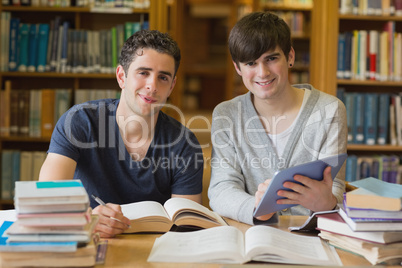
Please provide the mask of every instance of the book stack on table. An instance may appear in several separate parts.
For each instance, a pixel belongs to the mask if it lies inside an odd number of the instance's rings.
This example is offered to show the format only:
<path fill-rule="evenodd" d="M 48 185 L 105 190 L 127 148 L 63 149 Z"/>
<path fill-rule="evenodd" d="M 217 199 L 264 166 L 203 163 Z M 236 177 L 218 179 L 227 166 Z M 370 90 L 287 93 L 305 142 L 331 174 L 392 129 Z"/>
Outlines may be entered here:
<path fill-rule="evenodd" d="M 92 233 L 99 217 L 92 214 L 87 193 L 80 180 L 71 180 L 67 181 L 49 181 L 45 182 L 31 181 L 16 181 L 14 204 L 16 210 L 16 222 L 4 221 L 0 229 L 0 263 L 4 266 L 18 267 L 27 266 L 45 267 L 72 266 L 94 266 L 96 261 L 98 237 Z"/>
<path fill-rule="evenodd" d="M 374 178 L 366 178 L 352 183 L 358 188 L 349 192 L 345 193 L 343 206 L 339 209 L 338 213 L 332 213 L 317 215 L 317 227 L 320 231 L 320 236 L 331 244 L 339 248 L 364 256 L 367 260 L 373 264 L 402 264 L 402 185 L 385 182 Z"/>

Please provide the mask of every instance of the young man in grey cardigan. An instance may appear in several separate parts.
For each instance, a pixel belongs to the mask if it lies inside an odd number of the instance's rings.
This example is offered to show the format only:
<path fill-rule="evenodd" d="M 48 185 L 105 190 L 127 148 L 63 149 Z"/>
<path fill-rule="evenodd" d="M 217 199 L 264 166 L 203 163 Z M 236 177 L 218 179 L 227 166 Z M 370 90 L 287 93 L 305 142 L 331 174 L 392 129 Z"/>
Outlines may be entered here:
<path fill-rule="evenodd" d="M 347 138 L 346 109 L 342 102 L 332 96 L 317 90 L 309 84 L 291 85 L 288 79 L 288 72 L 295 62 L 295 52 L 291 43 L 290 29 L 287 24 L 273 13 L 265 12 L 254 12 L 240 19 L 232 30 L 229 37 L 229 48 L 235 68 L 249 92 L 218 105 L 214 110 L 211 136 L 213 145 L 211 168 L 211 180 L 208 193 L 211 208 L 222 215 L 247 224 L 258 224 L 273 223 L 277 221 L 277 215 L 308 215 L 312 212 L 330 210 L 343 200 L 345 167 L 341 169 L 336 178 L 332 179 L 329 166 L 324 170 L 322 182 L 298 175 L 293 178 L 302 184 L 285 182 L 283 186 L 293 191 L 279 191 L 278 195 L 285 197 L 277 202 L 281 204 L 298 204 L 289 209 L 253 218 L 253 212 L 261 199 L 276 171 L 318 159 L 346 152 Z"/>

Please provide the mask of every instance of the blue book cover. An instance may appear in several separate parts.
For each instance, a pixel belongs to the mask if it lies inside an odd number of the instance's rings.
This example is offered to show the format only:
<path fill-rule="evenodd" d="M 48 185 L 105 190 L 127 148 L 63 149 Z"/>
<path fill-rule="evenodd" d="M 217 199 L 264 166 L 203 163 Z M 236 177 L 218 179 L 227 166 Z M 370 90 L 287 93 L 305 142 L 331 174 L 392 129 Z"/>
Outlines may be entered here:
<path fill-rule="evenodd" d="M 353 138 L 353 142 L 357 144 L 361 144 L 363 143 L 365 139 L 364 134 L 364 128 L 365 112 L 364 105 L 365 107 L 364 100 L 364 94 L 362 93 L 355 93 L 354 100 L 355 109 L 354 110 L 354 118 L 353 133 L 354 137 Z"/>
<path fill-rule="evenodd" d="M 143 21 L 142 26 L 141 24 L 141 29 L 149 29 L 149 21 Z"/>
<path fill-rule="evenodd" d="M 336 75 L 338 79 L 343 79 L 344 77 L 345 64 L 344 66 L 345 59 L 345 33 L 339 33 L 338 38 L 338 54 L 337 71 Z"/>
<path fill-rule="evenodd" d="M 139 22 L 133 22 L 133 25 L 132 30 L 133 30 L 132 34 L 136 33 L 136 32 L 141 30 L 141 23 Z"/>
<path fill-rule="evenodd" d="M 19 43 L 18 50 L 18 71 L 25 72 L 27 71 L 28 63 L 28 49 L 29 31 L 30 25 L 25 23 L 20 23 L 19 35 L 18 40 Z"/>
<path fill-rule="evenodd" d="M 364 101 L 365 117 L 364 130 L 365 144 L 369 145 L 373 145 L 376 144 L 377 137 L 378 109 L 378 95 L 375 93 L 368 93 L 364 94 L 365 99 Z"/>
<path fill-rule="evenodd" d="M 9 221 L 4 221 L 0 228 L 0 252 L 75 252 L 77 249 L 77 241 L 67 242 L 10 242 L 12 243 L 7 242 L 8 237 L 3 233 L 15 222 Z"/>
<path fill-rule="evenodd" d="M 354 99 L 355 97 L 355 93 L 346 93 L 344 94 L 345 100 L 345 104 L 347 115 L 348 138 L 348 143 L 353 143 L 354 141 L 354 133 L 353 135 L 354 127 L 354 116 L 355 112 L 354 111 L 355 103 Z"/>
<path fill-rule="evenodd" d="M 351 79 L 352 75 L 352 69 L 351 65 L 352 59 L 351 60 L 352 54 L 352 41 L 353 33 L 351 32 L 345 32 L 345 37 L 344 64 L 344 79 Z"/>
<path fill-rule="evenodd" d="M 10 21 L 10 28 L 9 49 L 9 60 L 8 67 L 9 71 L 17 71 L 18 63 L 18 42 L 20 18 L 14 18 L 12 17 Z"/>
<path fill-rule="evenodd" d="M 29 32 L 28 51 L 28 66 L 27 70 L 30 72 L 35 72 L 36 70 L 37 64 L 37 60 L 38 40 L 38 25 L 36 24 L 31 24 L 30 27 Z"/>
<path fill-rule="evenodd" d="M 345 93 L 345 89 L 341 87 L 340 87 L 336 89 L 338 90 L 337 91 L 336 94 L 337 98 L 343 102 L 345 105 L 345 96 L 344 98 Z"/>
<path fill-rule="evenodd" d="M 377 133 L 377 144 L 384 145 L 388 143 L 389 142 L 388 138 L 389 118 L 389 114 L 390 98 L 389 94 L 385 93 L 381 93 L 380 95 L 379 93 L 378 108 L 378 112 Z"/>
<path fill-rule="evenodd" d="M 357 156 L 355 155 L 349 155 L 346 161 L 346 166 L 345 177 L 346 181 L 351 182 L 356 180 L 357 179 L 356 176 L 357 160 Z"/>
<path fill-rule="evenodd" d="M 48 44 L 49 32 L 49 28 L 50 28 L 49 24 L 39 24 L 39 30 L 38 28 L 39 33 L 38 40 L 37 61 L 37 71 L 40 72 L 44 72 L 46 67 L 47 59 Z"/>

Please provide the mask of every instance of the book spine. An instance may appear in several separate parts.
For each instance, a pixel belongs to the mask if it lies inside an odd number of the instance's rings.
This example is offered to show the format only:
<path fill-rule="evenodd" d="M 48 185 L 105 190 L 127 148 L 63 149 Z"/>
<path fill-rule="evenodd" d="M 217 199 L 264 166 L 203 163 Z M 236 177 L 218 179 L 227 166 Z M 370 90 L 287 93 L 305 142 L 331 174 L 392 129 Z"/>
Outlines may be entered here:
<path fill-rule="evenodd" d="M 356 176 L 357 160 L 357 156 L 355 155 L 349 155 L 347 159 L 346 166 L 346 170 L 345 175 L 346 181 L 351 182 L 355 181 L 357 177 Z"/>
<path fill-rule="evenodd" d="M 20 151 L 18 150 L 13 150 L 12 155 L 12 174 L 11 187 L 10 192 L 11 190 L 11 198 L 14 198 L 15 192 L 15 182 L 20 180 Z"/>
<path fill-rule="evenodd" d="M 10 200 L 12 197 L 12 173 L 13 151 L 11 150 L 2 150 L 1 164 L 1 199 L 6 200 Z"/>
<path fill-rule="evenodd" d="M 20 24 L 20 19 L 18 18 L 11 18 L 10 23 L 10 31 L 9 56 L 9 60 L 8 67 L 9 71 L 17 71 L 18 65 L 18 40 Z"/>
<path fill-rule="evenodd" d="M 350 32 L 346 32 L 345 35 L 345 46 L 344 65 L 344 79 L 351 79 L 352 75 L 352 69 L 351 64 L 352 58 L 351 60 L 352 54 L 352 40 L 353 34 Z"/>
<path fill-rule="evenodd" d="M 345 93 L 345 104 L 347 115 L 348 138 L 348 142 L 351 143 L 355 142 L 354 141 L 354 133 L 353 135 L 354 129 L 354 125 L 355 125 L 354 121 L 354 117 L 355 111 L 354 113 L 355 107 L 355 93 Z"/>
<path fill-rule="evenodd" d="M 57 67 L 57 59 L 59 35 L 59 30 L 61 22 L 61 17 L 57 16 L 54 21 L 54 24 L 52 42 L 51 44 L 52 48 L 50 58 L 50 70 L 51 72 L 55 72 Z"/>
<path fill-rule="evenodd" d="M 378 32 L 374 30 L 370 31 L 369 32 L 369 57 L 369 67 L 370 65 L 369 72 L 370 80 L 376 80 L 376 70 L 377 66 L 376 65 L 377 59 L 376 59 L 378 52 L 377 42 L 378 36 Z"/>
<path fill-rule="evenodd" d="M 374 93 L 367 93 L 363 95 L 365 99 L 364 101 L 365 117 L 364 129 L 365 135 L 365 143 L 369 145 L 373 145 L 376 144 L 377 136 L 377 125 L 378 119 L 377 121 L 378 113 L 378 95 Z"/>
<path fill-rule="evenodd" d="M 67 69 L 68 53 L 68 40 L 69 26 L 69 22 L 67 21 L 66 20 L 63 24 L 63 34 L 61 40 L 61 45 L 62 43 L 61 50 L 60 71 L 62 73 L 66 73 Z"/>
<path fill-rule="evenodd" d="M 41 118 L 42 96 L 42 91 L 40 90 L 30 90 L 30 107 L 29 128 L 29 136 L 32 137 L 41 137 Z"/>
<path fill-rule="evenodd" d="M 345 68 L 344 64 L 345 60 L 345 33 L 340 33 L 338 37 L 338 55 L 337 74 L 337 78 L 339 79 L 343 79 L 344 77 L 344 72 Z"/>
<path fill-rule="evenodd" d="M 42 98 L 41 119 L 41 131 L 42 137 L 46 137 L 50 138 L 54 127 L 54 106 L 55 94 L 55 90 L 49 89 L 43 89 L 42 92 Z"/>
<path fill-rule="evenodd" d="M 28 55 L 28 66 L 27 71 L 31 72 L 35 72 L 37 68 L 37 62 L 38 42 L 38 25 L 36 24 L 31 24 L 29 30 L 29 35 L 28 50 L 29 48 Z"/>
<path fill-rule="evenodd" d="M 10 93 L 10 135 L 16 136 L 19 132 L 18 118 L 19 116 L 19 91 L 13 90 Z"/>
<path fill-rule="evenodd" d="M 112 27 L 111 30 L 111 44 L 112 62 L 111 61 L 112 65 L 111 64 L 112 69 L 115 69 L 117 66 L 118 57 L 117 54 L 117 36 L 116 27 Z"/>
<path fill-rule="evenodd" d="M 22 72 L 26 72 L 27 71 L 28 63 L 28 47 L 29 33 L 29 29 L 30 25 L 25 23 L 21 23 L 20 26 L 19 33 L 19 37 L 18 44 L 19 42 L 18 53 L 18 68 L 17 66 L 18 71 Z"/>
<path fill-rule="evenodd" d="M 11 87 L 11 81 L 6 79 L 5 84 L 5 89 L 1 91 L 1 107 L 0 107 L 2 112 L 1 115 L 1 119 L 0 132 L 1 136 L 9 136 L 10 134 L 10 111 Z"/>
<path fill-rule="evenodd" d="M 384 145 L 388 143 L 389 113 L 390 100 L 389 95 L 385 93 L 381 93 L 380 95 L 379 93 L 378 122 L 378 130 L 377 143 L 381 145 Z"/>
<path fill-rule="evenodd" d="M 2 13 L 1 11 L 0 33 L 0 37 L 1 41 L 0 46 L 1 52 L 0 57 L 1 55 L 0 62 L 0 71 L 4 71 L 4 72 L 8 71 L 9 57 L 9 52 L 10 32 L 10 20 L 11 16 L 10 12 L 3 11 Z"/>
<path fill-rule="evenodd" d="M 18 116 L 18 125 L 19 135 L 24 136 L 28 136 L 29 134 L 29 112 L 30 94 L 29 90 L 20 90 L 18 95 L 19 101 L 18 105 L 19 109 Z"/>
<path fill-rule="evenodd" d="M 22 151 L 20 157 L 20 181 L 28 181 L 33 180 L 33 171 L 32 167 L 33 163 L 33 152 L 27 151 Z"/>
<path fill-rule="evenodd" d="M 365 139 L 364 134 L 364 117 L 365 111 L 364 94 L 362 93 L 356 93 L 355 96 L 355 103 L 354 101 L 355 106 L 354 113 L 355 113 L 354 118 L 354 128 L 353 132 L 354 136 L 354 143 L 359 144 L 363 144 Z"/>
<path fill-rule="evenodd" d="M 37 63 L 37 71 L 39 72 L 43 72 L 46 70 L 47 58 L 48 45 L 49 33 L 49 24 L 39 24 L 38 30 L 39 32 L 38 42 Z"/>

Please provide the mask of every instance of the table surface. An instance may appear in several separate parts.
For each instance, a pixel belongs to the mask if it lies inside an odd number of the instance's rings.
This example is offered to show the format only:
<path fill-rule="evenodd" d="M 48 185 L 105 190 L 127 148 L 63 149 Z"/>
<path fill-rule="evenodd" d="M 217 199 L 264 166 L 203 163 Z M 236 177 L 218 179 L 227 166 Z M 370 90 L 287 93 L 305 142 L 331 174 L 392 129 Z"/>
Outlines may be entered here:
<path fill-rule="evenodd" d="M 238 265 L 210 264 L 184 263 L 150 263 L 146 261 L 156 238 L 162 235 L 160 234 L 124 234 L 112 239 L 108 239 L 108 245 L 105 262 L 103 265 L 97 265 L 96 267 L 163 267 L 171 268 L 181 267 L 241 267 Z M 372 265 L 364 258 L 342 250 L 336 249 L 342 261 L 344 266 L 362 266 L 372 267 Z M 307 218 L 306 216 L 280 216 L 278 224 L 271 225 L 286 231 L 289 226 L 301 226 Z M 251 226 L 228 219 L 226 219 L 229 225 L 237 227 L 244 232 Z M 250 263 L 240 266 L 242 267 L 253 266 L 268 266 L 268 264 L 264 265 L 260 263 Z M 296 267 L 293 265 L 275 265 L 269 264 L 270 268 L 277 266 L 283 268 L 288 267 Z"/>

